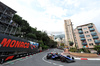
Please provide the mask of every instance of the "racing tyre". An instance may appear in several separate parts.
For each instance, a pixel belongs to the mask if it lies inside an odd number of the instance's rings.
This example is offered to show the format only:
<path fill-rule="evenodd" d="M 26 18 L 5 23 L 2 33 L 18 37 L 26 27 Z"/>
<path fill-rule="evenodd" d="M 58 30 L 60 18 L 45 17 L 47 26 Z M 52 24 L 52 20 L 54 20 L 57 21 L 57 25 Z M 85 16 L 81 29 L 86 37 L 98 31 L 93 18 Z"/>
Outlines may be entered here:
<path fill-rule="evenodd" d="M 62 57 L 60 58 L 61 62 L 65 62 L 66 60 L 66 58 L 64 57 Z"/>
<path fill-rule="evenodd" d="M 50 56 L 46 56 L 47 59 L 50 59 Z"/>
<path fill-rule="evenodd" d="M 74 57 L 71 58 L 74 60 Z"/>
<path fill-rule="evenodd" d="M 50 59 L 52 56 L 51 52 L 50 54 L 49 52 L 46 57 L 48 59 Z"/>
<path fill-rule="evenodd" d="M 66 56 L 70 58 L 70 55 L 68 55 Z"/>

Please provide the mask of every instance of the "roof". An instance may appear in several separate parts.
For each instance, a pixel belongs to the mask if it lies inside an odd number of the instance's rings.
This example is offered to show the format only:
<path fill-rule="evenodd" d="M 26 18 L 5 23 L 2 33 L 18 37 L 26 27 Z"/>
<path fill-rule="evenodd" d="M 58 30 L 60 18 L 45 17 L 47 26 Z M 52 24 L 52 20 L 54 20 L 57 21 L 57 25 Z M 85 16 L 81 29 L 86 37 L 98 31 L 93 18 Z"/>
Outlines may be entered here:
<path fill-rule="evenodd" d="M 87 24 L 86 24 L 78 26 L 76 27 L 80 27 L 92 24 L 94 23 L 89 23 Z"/>
<path fill-rule="evenodd" d="M 14 13 L 18 12 L 16 11 L 11 8 L 0 1 L 0 4 L 4 6 L 9 8 L 13 13 Z"/>

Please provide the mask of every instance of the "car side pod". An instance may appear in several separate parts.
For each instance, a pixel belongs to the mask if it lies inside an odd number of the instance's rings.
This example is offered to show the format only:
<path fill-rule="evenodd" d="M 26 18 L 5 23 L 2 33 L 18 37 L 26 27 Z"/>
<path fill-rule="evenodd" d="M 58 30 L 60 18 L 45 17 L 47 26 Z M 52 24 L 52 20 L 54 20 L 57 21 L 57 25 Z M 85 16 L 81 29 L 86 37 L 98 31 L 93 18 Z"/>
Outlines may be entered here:
<path fill-rule="evenodd" d="M 60 57 L 61 62 L 67 62 L 68 63 L 75 62 L 74 57 L 70 57 L 69 55 L 65 56 L 61 55 L 61 59 Z"/>
<path fill-rule="evenodd" d="M 66 60 L 67 63 L 70 63 L 75 62 L 74 57 L 71 58 L 67 57 Z"/>

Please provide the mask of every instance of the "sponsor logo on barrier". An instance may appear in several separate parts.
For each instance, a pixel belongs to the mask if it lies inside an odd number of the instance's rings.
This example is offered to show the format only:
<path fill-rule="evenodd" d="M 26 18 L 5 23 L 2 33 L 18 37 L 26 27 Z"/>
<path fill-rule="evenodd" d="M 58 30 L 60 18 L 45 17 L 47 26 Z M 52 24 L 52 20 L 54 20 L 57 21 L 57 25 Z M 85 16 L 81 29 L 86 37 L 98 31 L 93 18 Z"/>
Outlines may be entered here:
<path fill-rule="evenodd" d="M 13 59 L 14 56 L 9 56 L 4 60 L 6 61 L 10 59 Z"/>
<path fill-rule="evenodd" d="M 31 47 L 30 43 L 18 41 L 5 38 L 4 38 L 0 44 L 3 46 L 1 47 L 9 47 L 13 48 L 11 47 L 18 48 L 29 48 L 30 45 L 31 49 L 33 49 L 33 47 L 36 48 L 33 44 Z"/>

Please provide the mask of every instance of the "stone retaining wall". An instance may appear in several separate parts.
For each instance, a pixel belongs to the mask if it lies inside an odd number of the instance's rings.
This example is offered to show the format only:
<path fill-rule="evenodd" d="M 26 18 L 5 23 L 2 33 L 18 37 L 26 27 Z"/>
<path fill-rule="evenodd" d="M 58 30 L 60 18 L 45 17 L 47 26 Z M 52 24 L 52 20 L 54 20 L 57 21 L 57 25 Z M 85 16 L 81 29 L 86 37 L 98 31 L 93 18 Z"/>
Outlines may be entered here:
<path fill-rule="evenodd" d="M 68 54 L 69 53 L 74 56 L 81 57 L 91 57 L 89 58 L 93 57 L 91 58 L 95 57 L 99 57 L 98 56 L 97 54 L 87 53 L 81 53 L 71 52 L 70 53 L 68 49 L 65 49 L 64 52 L 64 54 Z"/>
<path fill-rule="evenodd" d="M 87 53 L 78 53 L 70 52 L 71 55 L 81 57 L 98 57 L 98 55 L 97 54 Z"/>

